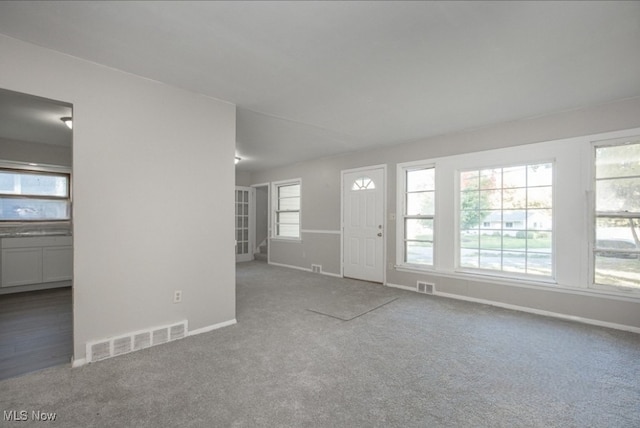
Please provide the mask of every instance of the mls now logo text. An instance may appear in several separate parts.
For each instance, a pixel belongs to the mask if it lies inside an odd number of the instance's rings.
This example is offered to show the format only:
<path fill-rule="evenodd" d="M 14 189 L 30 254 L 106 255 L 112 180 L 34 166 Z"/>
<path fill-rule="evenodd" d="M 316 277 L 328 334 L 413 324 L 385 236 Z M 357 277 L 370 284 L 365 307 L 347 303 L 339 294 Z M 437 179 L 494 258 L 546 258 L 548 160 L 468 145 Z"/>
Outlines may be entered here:
<path fill-rule="evenodd" d="M 53 412 L 49 412 L 35 411 L 28 412 L 27 410 L 11 410 L 7 411 L 3 411 L 3 420 L 6 421 L 55 421 L 57 416 L 57 414 Z"/>

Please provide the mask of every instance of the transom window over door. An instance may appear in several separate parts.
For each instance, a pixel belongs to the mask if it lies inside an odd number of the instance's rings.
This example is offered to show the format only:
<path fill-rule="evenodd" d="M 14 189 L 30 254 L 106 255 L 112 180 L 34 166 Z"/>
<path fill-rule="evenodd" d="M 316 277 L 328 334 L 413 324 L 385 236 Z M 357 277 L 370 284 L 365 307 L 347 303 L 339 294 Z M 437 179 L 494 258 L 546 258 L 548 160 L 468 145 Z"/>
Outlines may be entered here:
<path fill-rule="evenodd" d="M 375 183 L 370 177 L 364 176 L 356 179 L 353 183 L 351 190 L 357 191 L 358 190 L 372 190 L 376 188 Z"/>
<path fill-rule="evenodd" d="M 532 164 L 466 171 L 460 172 L 459 247 L 459 267 L 463 269 L 475 269 L 500 272 L 509 275 L 531 275 L 553 277 L 553 202 L 553 163 Z"/>
<path fill-rule="evenodd" d="M 275 199 L 274 204 L 274 237 L 288 239 L 300 239 L 300 220 L 301 182 L 299 179 L 292 181 L 273 183 Z"/>
<path fill-rule="evenodd" d="M 598 285 L 613 286 L 619 288 L 640 290 L 640 137 L 595 146 L 595 239 L 593 255 L 594 263 L 594 283 Z"/>

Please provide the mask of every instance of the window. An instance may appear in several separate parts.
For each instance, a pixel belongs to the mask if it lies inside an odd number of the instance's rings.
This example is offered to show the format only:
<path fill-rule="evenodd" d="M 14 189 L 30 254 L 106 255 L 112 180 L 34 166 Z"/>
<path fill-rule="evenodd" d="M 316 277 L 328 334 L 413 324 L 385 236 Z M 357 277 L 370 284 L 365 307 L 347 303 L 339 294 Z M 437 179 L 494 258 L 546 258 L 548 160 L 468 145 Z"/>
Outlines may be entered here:
<path fill-rule="evenodd" d="M 0 221 L 40 221 L 69 220 L 71 215 L 70 200 L 70 174 L 29 171 L 0 168 Z"/>
<path fill-rule="evenodd" d="M 594 262 L 594 284 L 612 286 L 627 289 L 640 289 L 640 137 L 595 147 L 595 242 L 593 254 Z"/>
<path fill-rule="evenodd" d="M 404 177 L 404 201 L 402 209 L 403 217 L 403 264 L 426 266 L 433 266 L 434 260 L 433 248 L 434 244 L 435 185 L 435 170 L 433 166 L 427 167 L 412 167 L 403 169 Z"/>
<path fill-rule="evenodd" d="M 299 180 L 284 182 L 274 183 L 274 193 L 275 197 L 274 212 L 274 237 L 278 238 L 295 239 L 300 239 L 300 211 L 301 181 Z"/>
<path fill-rule="evenodd" d="M 511 275 L 532 275 L 553 277 L 552 226 L 552 182 L 553 168 L 552 163 L 532 164 L 460 172 L 459 247 L 459 267 L 465 269 L 477 269 L 502 272 Z"/>
<path fill-rule="evenodd" d="M 357 178 L 354 182 L 351 190 L 355 191 L 362 190 L 366 190 L 375 189 L 375 184 L 373 180 L 366 176 L 362 176 L 364 177 Z"/>

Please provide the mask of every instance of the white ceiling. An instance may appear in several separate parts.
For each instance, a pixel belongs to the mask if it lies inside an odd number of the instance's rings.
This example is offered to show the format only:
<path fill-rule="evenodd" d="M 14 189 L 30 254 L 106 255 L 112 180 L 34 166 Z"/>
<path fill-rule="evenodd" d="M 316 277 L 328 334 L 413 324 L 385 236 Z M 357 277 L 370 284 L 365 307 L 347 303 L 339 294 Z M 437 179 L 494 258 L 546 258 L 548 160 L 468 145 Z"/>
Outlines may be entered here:
<path fill-rule="evenodd" d="M 242 170 L 258 170 L 316 157 L 421 139 L 430 136 L 598 104 L 622 98 L 640 96 L 640 2 L 164 2 L 71 2 L 0 2 L 0 33 L 237 104 L 238 108 L 237 153 L 245 159 L 237 167 Z"/>

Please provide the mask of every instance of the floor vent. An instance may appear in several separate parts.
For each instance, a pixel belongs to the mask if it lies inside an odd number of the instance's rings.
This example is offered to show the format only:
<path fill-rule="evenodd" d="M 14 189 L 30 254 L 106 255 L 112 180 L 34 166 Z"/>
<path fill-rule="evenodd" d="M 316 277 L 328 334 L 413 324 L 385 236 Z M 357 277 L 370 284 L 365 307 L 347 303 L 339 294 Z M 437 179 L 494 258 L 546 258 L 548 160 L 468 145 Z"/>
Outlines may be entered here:
<path fill-rule="evenodd" d="M 313 274 L 314 273 L 322 273 L 322 265 L 313 264 L 311 266 Z"/>
<path fill-rule="evenodd" d="M 161 327 L 157 327 L 147 330 L 139 331 L 129 334 L 112 338 L 87 343 L 87 362 L 95 362 L 108 358 L 129 353 L 135 351 L 186 337 L 188 332 L 187 320 L 179 323 Z"/>
<path fill-rule="evenodd" d="M 434 284 L 425 282 L 423 281 L 417 281 L 417 286 L 416 288 L 418 292 L 426 294 L 433 294 L 434 292 L 434 288 L 435 288 Z"/>

